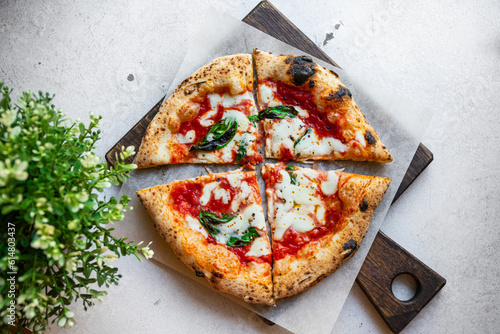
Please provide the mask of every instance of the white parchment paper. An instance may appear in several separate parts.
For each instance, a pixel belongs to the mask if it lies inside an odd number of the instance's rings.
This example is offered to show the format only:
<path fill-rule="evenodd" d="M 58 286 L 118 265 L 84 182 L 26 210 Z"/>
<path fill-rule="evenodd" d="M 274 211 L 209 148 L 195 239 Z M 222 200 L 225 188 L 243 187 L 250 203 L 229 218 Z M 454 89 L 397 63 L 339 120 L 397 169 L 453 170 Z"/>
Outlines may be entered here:
<path fill-rule="evenodd" d="M 278 301 L 276 307 L 271 307 L 248 304 L 232 296 L 224 295 L 258 314 L 295 333 L 330 333 L 346 298 L 384 218 L 387 211 L 417 148 L 424 131 L 432 117 L 431 113 L 408 101 L 341 70 L 316 59 L 318 63 L 336 72 L 342 81 L 350 90 L 356 102 L 393 156 L 394 162 L 387 164 L 360 162 L 316 162 L 317 169 L 327 170 L 343 168 L 348 172 L 392 178 L 392 183 L 383 200 L 375 211 L 369 230 L 360 248 L 352 259 L 345 264 L 337 271 L 312 288 L 294 297 Z M 278 54 L 304 54 L 304 53 L 271 37 L 232 17 L 212 9 L 207 14 L 167 94 L 168 97 L 179 83 L 209 61 L 221 56 L 239 53 L 251 53 L 253 48 Z M 203 165 L 172 165 L 133 171 L 129 180 L 121 189 L 120 195 L 127 195 L 131 197 L 134 210 L 127 213 L 124 221 L 116 226 L 115 235 L 126 236 L 134 240 L 153 241 L 152 248 L 155 254 L 153 259 L 182 273 L 200 284 L 209 285 L 205 280 L 197 277 L 190 269 L 177 259 L 174 253 L 155 230 L 152 221 L 135 194 L 137 190 L 178 180 L 183 180 L 208 173 Z M 235 170 L 239 166 L 212 165 L 208 166 L 214 173 Z M 262 202 L 266 204 L 264 182 L 259 180 Z M 202 317 L 203 311 L 198 309 L 197 316 Z M 260 177 L 260 164 L 256 169 Z M 295 165 L 308 166 L 303 164 L 290 162 Z M 267 158 L 266 162 L 275 162 Z"/>

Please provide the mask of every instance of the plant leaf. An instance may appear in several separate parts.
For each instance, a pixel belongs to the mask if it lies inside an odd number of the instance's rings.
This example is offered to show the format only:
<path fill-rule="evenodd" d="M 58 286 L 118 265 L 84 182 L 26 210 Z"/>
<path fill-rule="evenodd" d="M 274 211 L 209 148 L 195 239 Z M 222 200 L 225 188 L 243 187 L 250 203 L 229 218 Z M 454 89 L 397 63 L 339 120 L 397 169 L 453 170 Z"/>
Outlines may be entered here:
<path fill-rule="evenodd" d="M 234 137 L 236 133 L 238 125 L 237 121 L 233 118 L 224 118 L 219 121 L 213 125 L 203 139 L 190 148 L 190 152 L 195 150 L 204 151 L 214 151 L 222 148 L 226 146 Z"/>
<path fill-rule="evenodd" d="M 266 119 L 283 119 L 287 117 L 292 118 L 296 117 L 298 114 L 297 110 L 292 106 L 288 105 L 282 105 L 280 106 L 279 106 L 267 108 L 259 112 L 258 116 L 259 120 Z"/>
<path fill-rule="evenodd" d="M 232 247 L 240 247 L 248 245 L 251 242 L 256 238 L 260 236 L 260 235 L 254 227 L 249 227 L 251 228 L 248 228 L 245 234 L 239 239 L 235 237 L 231 237 L 229 241 L 226 244 L 227 246 Z"/>

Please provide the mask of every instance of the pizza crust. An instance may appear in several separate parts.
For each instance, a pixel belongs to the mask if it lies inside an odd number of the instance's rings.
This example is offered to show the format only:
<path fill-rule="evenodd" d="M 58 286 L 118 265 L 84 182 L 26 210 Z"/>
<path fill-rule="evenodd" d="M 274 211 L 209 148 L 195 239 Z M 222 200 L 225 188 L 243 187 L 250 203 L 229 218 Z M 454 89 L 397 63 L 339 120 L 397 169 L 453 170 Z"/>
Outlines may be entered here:
<path fill-rule="evenodd" d="M 232 95 L 236 95 L 248 92 L 252 92 L 253 86 L 252 57 L 248 54 L 238 54 L 218 58 L 208 63 L 182 82 L 168 99 L 162 105 L 159 111 L 149 125 L 142 140 L 135 162 L 139 169 L 159 165 L 172 163 L 172 153 L 176 150 L 185 150 L 186 152 L 175 152 L 175 154 L 187 154 L 186 148 L 180 146 L 177 141 L 173 139 L 172 135 L 178 132 L 181 122 L 195 119 L 200 108 L 199 104 L 208 93 L 228 93 Z M 214 163 L 201 159 L 192 159 L 184 162 L 205 163 Z"/>
<path fill-rule="evenodd" d="M 296 256 L 287 255 L 279 260 L 274 260 L 273 267 L 273 287 L 275 298 L 279 299 L 289 297 L 304 291 L 318 283 L 324 278 L 337 270 L 340 266 L 354 255 L 368 230 L 373 212 L 382 199 L 390 183 L 390 179 L 379 177 L 371 177 L 346 173 L 342 173 L 339 181 L 341 185 L 344 179 L 349 178 L 344 187 L 339 189 L 339 195 L 345 207 L 351 207 L 355 210 L 345 219 L 347 220 L 343 229 L 337 233 L 330 233 L 317 240 L 310 242 L 297 252 Z M 274 191 L 267 187 L 266 192 L 268 200 L 268 219 L 272 227 L 274 227 Z"/>
<path fill-rule="evenodd" d="M 167 185 L 158 186 L 138 191 L 137 195 L 152 218 L 158 232 L 171 247 L 179 259 L 194 271 L 197 276 L 206 278 L 215 289 L 240 297 L 247 302 L 271 305 L 275 305 L 273 295 L 271 273 L 271 265 L 267 263 L 250 262 L 245 266 L 241 266 L 238 257 L 222 245 L 208 243 L 202 234 L 189 228 L 183 215 L 173 209 L 172 204 L 171 189 L 176 183 L 185 181 L 177 181 Z M 198 178 L 202 183 L 215 181 L 216 175 L 206 175 Z M 255 174 L 256 172 L 243 172 Z"/>
<path fill-rule="evenodd" d="M 355 155 L 335 153 L 329 155 L 319 155 L 311 157 L 297 157 L 293 159 L 298 161 L 317 160 L 342 160 L 388 162 L 392 162 L 392 156 L 382 142 L 374 129 L 370 126 L 365 117 L 353 99 L 351 93 L 340 81 L 337 74 L 313 62 L 312 58 L 308 56 L 282 55 L 275 55 L 254 49 L 254 60 L 258 82 L 268 79 L 291 86 L 300 87 L 300 90 L 311 94 L 318 109 L 333 125 L 338 118 L 343 118 L 345 122 L 344 134 L 346 138 L 354 138 L 357 130 L 362 130 L 365 137 L 370 139 L 365 150 L 358 150 Z M 280 150 L 270 151 L 266 148 L 266 157 L 270 158 L 283 159 Z M 259 99 L 259 109 L 264 107 Z"/>

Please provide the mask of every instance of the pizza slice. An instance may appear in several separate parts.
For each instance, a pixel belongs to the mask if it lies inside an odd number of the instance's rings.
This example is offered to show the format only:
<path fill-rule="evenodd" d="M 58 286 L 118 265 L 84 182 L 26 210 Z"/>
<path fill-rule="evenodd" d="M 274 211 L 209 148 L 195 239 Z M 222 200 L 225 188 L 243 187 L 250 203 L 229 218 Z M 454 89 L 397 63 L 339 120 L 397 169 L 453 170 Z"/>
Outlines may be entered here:
<path fill-rule="evenodd" d="M 205 175 L 184 181 L 179 181 L 138 191 L 137 195 L 154 221 L 157 230 L 172 248 L 178 257 L 200 277 L 205 277 L 215 289 L 243 298 L 246 302 L 274 305 L 271 271 L 272 256 L 255 171 Z"/>
<path fill-rule="evenodd" d="M 320 171 L 312 169 L 287 166 L 280 164 L 265 164 L 261 172 L 265 181 L 268 204 L 268 217 L 272 232 L 274 294 L 276 299 L 288 297 L 306 290 L 337 269 L 355 253 L 368 229 L 373 212 L 382 199 L 390 183 L 390 178 L 366 176 L 337 171 Z"/>
<path fill-rule="evenodd" d="M 253 76 L 251 54 L 239 54 L 218 58 L 202 67 L 181 83 L 173 93 L 163 104 L 160 110 L 149 125 L 141 143 L 136 160 L 137 167 L 142 168 L 158 165 L 182 163 L 225 163 L 252 166 L 262 161 L 262 156 L 258 153 L 257 128 L 247 117 L 256 115 L 257 111 L 253 96 Z"/>
<path fill-rule="evenodd" d="M 276 158 L 283 161 L 290 160 L 306 161 L 311 160 L 346 160 L 388 162 L 392 161 L 391 155 L 354 101 L 350 92 L 340 81 L 336 74 L 313 62 L 310 56 L 274 55 L 254 49 L 254 58 L 258 82 L 257 87 L 257 95 L 260 112 L 254 119 L 263 122 L 266 146 L 265 153 L 267 158 Z"/>

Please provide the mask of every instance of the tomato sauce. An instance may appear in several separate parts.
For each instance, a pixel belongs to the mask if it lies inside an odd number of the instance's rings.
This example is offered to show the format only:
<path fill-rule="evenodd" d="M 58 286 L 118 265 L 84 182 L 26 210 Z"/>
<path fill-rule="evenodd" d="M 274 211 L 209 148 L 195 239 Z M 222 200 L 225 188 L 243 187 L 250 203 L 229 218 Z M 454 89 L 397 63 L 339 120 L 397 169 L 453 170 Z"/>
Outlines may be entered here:
<path fill-rule="evenodd" d="M 267 79 L 260 82 L 276 88 L 275 97 L 286 105 L 298 106 L 308 112 L 309 116 L 307 117 L 298 116 L 308 127 L 314 129 L 318 137 L 333 137 L 342 141 L 343 139 L 342 130 L 338 121 L 333 125 L 328 119 L 326 113 L 320 113 L 314 100 L 314 96 L 308 92 L 302 91 L 298 88 Z"/>
<path fill-rule="evenodd" d="M 226 247 L 235 254 L 239 259 L 242 265 L 245 266 L 250 262 L 265 263 L 269 263 L 270 265 L 272 261 L 272 257 L 271 254 L 266 255 L 259 257 L 247 256 L 246 253 L 250 251 L 251 247 L 251 244 L 248 245 L 240 247 Z"/>
<path fill-rule="evenodd" d="M 198 217 L 200 210 L 200 198 L 202 194 L 203 189 L 203 185 L 198 183 L 192 182 L 185 182 L 176 184 L 172 187 L 171 194 L 174 204 L 174 208 L 180 212 L 184 214 L 188 214 L 194 217 Z"/>
<path fill-rule="evenodd" d="M 194 130 L 195 132 L 195 138 L 193 144 L 203 139 L 208 132 L 210 127 L 203 126 L 200 123 L 201 116 L 211 110 L 211 106 L 209 97 L 207 95 L 200 104 L 200 108 L 197 116 L 193 120 L 182 122 L 179 129 L 179 134 L 186 135 L 189 131 Z M 224 110 L 220 104 L 219 104 L 217 112 L 211 119 L 214 123 L 218 121 L 222 118 Z M 192 145 L 191 143 L 186 145 Z"/>
<path fill-rule="evenodd" d="M 171 191 L 171 195 L 173 200 L 175 209 L 184 214 L 188 214 L 194 218 L 198 218 L 201 206 L 200 199 L 203 193 L 204 184 L 193 182 L 185 182 L 174 185 Z M 230 200 L 225 204 L 222 199 L 215 199 L 212 194 L 206 205 L 202 206 L 204 210 L 217 214 L 219 216 L 226 214 L 230 215 L 235 214 L 231 209 L 231 203 L 234 197 L 238 193 L 238 189 L 232 187 L 226 178 L 220 178 L 214 181 L 219 181 L 219 186 L 227 191 L 230 195 Z M 251 244 L 243 247 L 232 247 L 224 246 L 236 255 L 237 255 L 243 265 L 247 265 L 250 262 L 267 263 L 271 263 L 271 254 L 259 257 L 246 256 L 246 253 L 251 249 Z M 242 182 L 247 182 L 251 187 L 259 189 L 255 178 L 250 175 L 242 179 Z M 207 243 L 218 244 L 216 239 L 209 235 L 206 238 Z"/>

